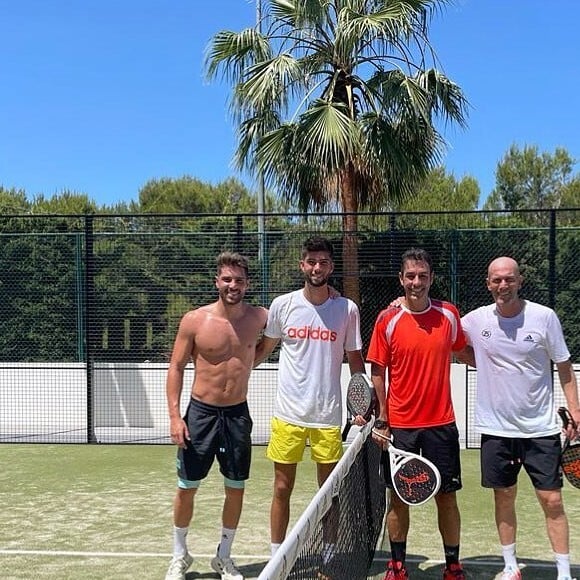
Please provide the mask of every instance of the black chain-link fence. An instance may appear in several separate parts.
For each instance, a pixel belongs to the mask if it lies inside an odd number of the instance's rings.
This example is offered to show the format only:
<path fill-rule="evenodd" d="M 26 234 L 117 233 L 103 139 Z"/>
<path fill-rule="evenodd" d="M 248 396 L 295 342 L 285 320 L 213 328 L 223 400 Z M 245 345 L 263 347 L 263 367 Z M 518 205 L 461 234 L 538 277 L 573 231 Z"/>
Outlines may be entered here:
<path fill-rule="evenodd" d="M 546 211 L 388 214 L 358 214 L 351 236 L 343 236 L 343 223 L 354 217 L 338 214 L 248 215 L 0 216 L 0 441 L 168 442 L 164 386 L 167 363 L 179 320 L 187 310 L 215 300 L 215 257 L 223 250 L 239 251 L 251 258 L 251 288 L 247 300 L 267 306 L 275 296 L 302 286 L 298 264 L 302 242 L 310 235 L 322 234 L 335 243 L 336 265 L 332 283 L 340 291 L 350 295 L 354 287 L 361 310 L 361 329 L 366 347 L 377 313 L 402 292 L 398 278 L 401 254 L 412 245 L 425 248 L 433 255 L 437 277 L 431 295 L 455 302 L 462 314 L 491 300 L 484 281 L 488 262 L 499 255 L 509 255 L 519 260 L 525 280 L 523 296 L 555 308 L 561 319 L 574 360 L 580 360 L 578 297 L 580 288 L 580 209 Z M 253 435 L 257 442 L 267 437 L 275 375 L 267 364 L 253 373 L 249 397 L 254 416 L 264 414 L 264 426 L 259 421 Z M 183 387 L 187 398 L 190 382 Z"/>

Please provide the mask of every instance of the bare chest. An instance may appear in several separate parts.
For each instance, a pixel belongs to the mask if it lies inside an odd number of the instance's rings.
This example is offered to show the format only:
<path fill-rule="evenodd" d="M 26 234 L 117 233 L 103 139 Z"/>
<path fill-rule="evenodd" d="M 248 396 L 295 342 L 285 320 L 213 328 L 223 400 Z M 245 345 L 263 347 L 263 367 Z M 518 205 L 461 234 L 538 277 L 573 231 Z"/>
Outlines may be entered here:
<path fill-rule="evenodd" d="M 206 320 L 198 332 L 195 342 L 195 353 L 209 362 L 219 363 L 232 358 L 240 358 L 253 357 L 254 350 L 257 338 L 257 329 L 253 328 L 251 324 L 240 322 L 233 322 L 221 319 Z"/>

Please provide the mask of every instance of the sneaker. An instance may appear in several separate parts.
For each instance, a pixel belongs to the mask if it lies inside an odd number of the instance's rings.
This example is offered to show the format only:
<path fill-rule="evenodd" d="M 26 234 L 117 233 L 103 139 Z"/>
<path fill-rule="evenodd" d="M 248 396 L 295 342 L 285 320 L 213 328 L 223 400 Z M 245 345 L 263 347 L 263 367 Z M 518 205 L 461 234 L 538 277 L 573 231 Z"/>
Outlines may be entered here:
<path fill-rule="evenodd" d="M 165 580 L 185 580 L 186 576 L 185 575 L 187 571 L 193 562 L 193 558 L 188 552 L 183 556 L 178 557 L 174 556 L 166 574 Z"/>
<path fill-rule="evenodd" d="M 453 563 L 444 569 L 443 574 L 443 580 L 465 580 L 466 576 L 462 567 L 461 563 Z"/>
<path fill-rule="evenodd" d="M 391 560 L 388 565 L 386 574 L 383 580 L 408 580 L 409 576 L 405 567 L 403 563 L 399 561 Z"/>
<path fill-rule="evenodd" d="M 230 558 L 221 558 L 217 556 L 212 559 L 211 564 L 212 569 L 221 576 L 221 580 L 244 580 L 244 577 L 236 567 L 232 559 Z"/>
<path fill-rule="evenodd" d="M 522 580 L 522 576 L 521 572 L 519 568 L 514 569 L 513 567 L 508 567 L 503 570 L 496 578 L 499 580 Z"/>

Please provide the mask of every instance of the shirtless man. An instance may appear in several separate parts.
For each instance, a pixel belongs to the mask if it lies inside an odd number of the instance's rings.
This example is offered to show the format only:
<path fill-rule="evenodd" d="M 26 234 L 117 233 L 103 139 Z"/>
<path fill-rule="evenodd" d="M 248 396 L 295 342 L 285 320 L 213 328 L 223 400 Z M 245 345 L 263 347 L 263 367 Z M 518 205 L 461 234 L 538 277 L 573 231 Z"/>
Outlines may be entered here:
<path fill-rule="evenodd" d="M 267 321 L 267 309 L 242 302 L 249 285 L 247 258 L 235 253 L 225 252 L 218 256 L 215 283 L 218 293 L 218 301 L 188 312 L 182 317 L 175 341 L 167 377 L 166 388 L 172 442 L 178 446 L 177 461 L 178 485 L 174 503 L 174 544 L 173 557 L 165 580 L 184 580 L 186 572 L 194 560 L 187 550 L 186 539 L 193 513 L 194 497 L 201 481 L 207 475 L 216 457 L 224 477 L 225 497 L 223 508 L 221 537 L 216 556 L 211 562 L 211 567 L 225 580 L 244 580 L 230 557 L 231 549 L 242 508 L 245 480 L 249 477 L 252 423 L 246 400 L 249 378 L 253 365 L 257 340 Z M 180 402 L 185 367 L 193 360 L 195 370 L 191 398 L 184 419 L 180 413 Z"/>

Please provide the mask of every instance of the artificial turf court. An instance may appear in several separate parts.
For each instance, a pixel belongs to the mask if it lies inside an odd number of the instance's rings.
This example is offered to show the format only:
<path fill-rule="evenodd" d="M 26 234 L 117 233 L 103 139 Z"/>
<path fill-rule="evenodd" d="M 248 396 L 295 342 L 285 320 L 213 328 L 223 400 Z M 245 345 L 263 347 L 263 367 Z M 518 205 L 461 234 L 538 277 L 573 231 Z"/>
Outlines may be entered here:
<path fill-rule="evenodd" d="M 24 579 L 61 580 L 83 578 L 94 580 L 163 579 L 170 558 L 171 546 L 171 505 L 175 485 L 174 466 L 175 449 L 170 446 L 117 446 L 0 444 L 0 576 L 1 580 Z M 464 488 L 459 494 L 463 524 L 461 554 L 470 579 L 492 579 L 501 568 L 494 524 L 491 493 L 479 487 L 478 450 L 463 451 Z M 256 578 L 266 563 L 269 551 L 268 517 L 272 475 L 271 463 L 264 457 L 264 447 L 255 447 L 251 480 L 247 484 L 245 506 L 232 554 L 247 579 Z M 556 576 L 540 510 L 526 478 L 521 477 L 518 503 L 519 527 L 518 554 L 524 564 L 523 579 L 528 580 L 549 580 Z M 222 502 L 222 480 L 216 468 L 200 489 L 188 544 L 196 559 L 187 578 L 217 578 L 208 565 L 217 543 Z M 410 576 L 415 580 L 440 579 L 442 550 L 435 522 L 434 506 L 430 503 L 412 510 L 412 521 L 408 547 Z M 580 492 L 565 484 L 565 499 L 571 524 L 573 573 L 580 578 Z M 292 521 L 296 519 L 315 492 L 313 463 L 306 461 L 300 465 L 293 501 Z M 387 551 L 379 550 L 370 578 L 382 578 Z"/>

